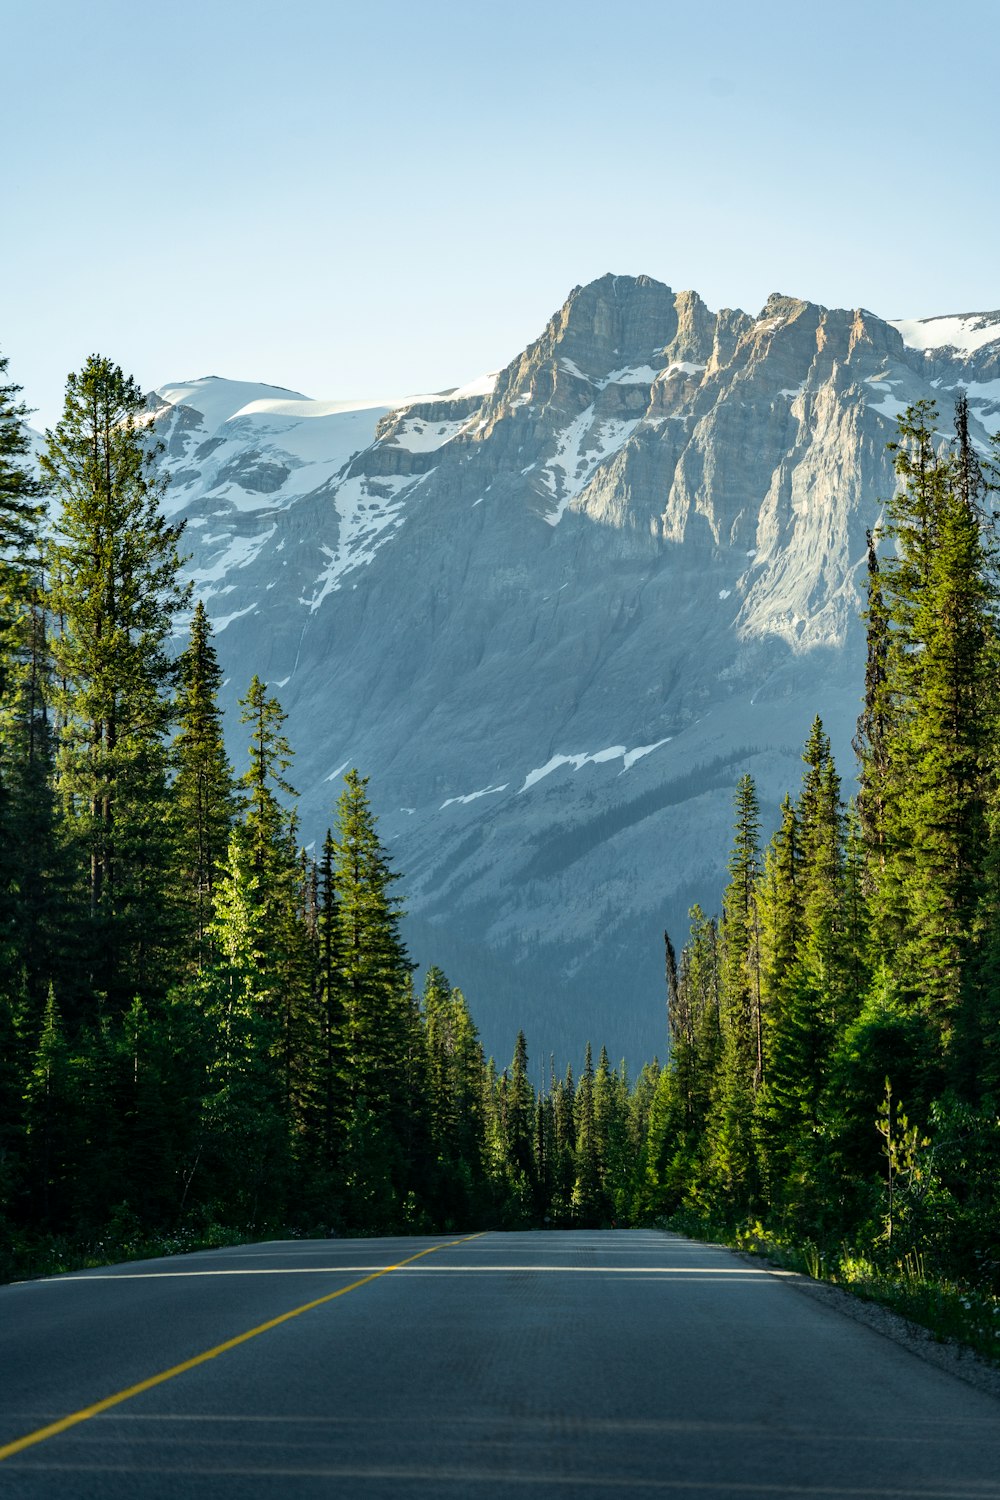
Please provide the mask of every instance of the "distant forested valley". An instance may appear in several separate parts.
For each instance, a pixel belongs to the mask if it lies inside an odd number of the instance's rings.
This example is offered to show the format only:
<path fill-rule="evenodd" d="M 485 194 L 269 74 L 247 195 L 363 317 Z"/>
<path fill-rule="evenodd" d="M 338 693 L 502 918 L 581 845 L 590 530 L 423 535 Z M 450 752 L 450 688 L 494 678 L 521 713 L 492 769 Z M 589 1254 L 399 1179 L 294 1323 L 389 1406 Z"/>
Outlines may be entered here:
<path fill-rule="evenodd" d="M 112 361 L 94 356 L 68 381 L 63 415 L 34 462 L 17 385 L 0 388 L 0 1275 L 279 1231 L 318 1234 L 659 1222 L 749 1243 L 796 1247 L 832 1273 L 853 1267 L 951 1288 L 992 1312 L 1000 1285 L 1000 681 L 996 512 L 1000 454 L 977 452 L 960 399 L 951 436 L 927 401 L 908 409 L 893 445 L 898 485 L 869 544 L 865 696 L 858 724 L 856 796 L 848 796 L 820 720 L 807 732 L 802 779 L 765 844 L 754 782 L 745 775 L 736 788 L 734 841 L 718 918 L 694 907 L 686 945 L 665 938 L 665 1052 L 632 1077 L 602 1049 L 576 1059 L 530 1060 L 523 1033 L 509 1062 L 486 1059 L 465 996 L 434 966 L 419 989 L 400 929 L 403 888 L 382 844 L 362 771 L 347 774 L 323 845 L 304 851 L 297 824 L 294 761 L 279 700 L 254 676 L 241 702 L 246 762 L 229 764 L 217 696 L 222 679 L 206 611 L 182 581 L 183 531 L 161 515 L 162 472 L 143 393 Z"/>

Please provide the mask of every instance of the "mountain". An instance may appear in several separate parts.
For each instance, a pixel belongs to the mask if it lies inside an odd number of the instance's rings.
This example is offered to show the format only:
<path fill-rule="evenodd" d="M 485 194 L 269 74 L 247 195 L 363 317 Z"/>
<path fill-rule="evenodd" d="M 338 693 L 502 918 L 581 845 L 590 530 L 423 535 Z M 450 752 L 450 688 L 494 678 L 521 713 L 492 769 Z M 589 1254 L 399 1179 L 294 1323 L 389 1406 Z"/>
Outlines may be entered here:
<path fill-rule="evenodd" d="M 268 680 L 288 712 L 304 839 L 321 840 L 348 766 L 363 770 L 404 883 L 410 945 L 420 963 L 437 962 L 467 993 L 489 1048 L 505 1061 L 522 1024 L 535 1058 L 578 1056 L 588 1037 L 636 1060 L 664 1050 L 662 928 L 683 940 L 692 901 L 716 909 L 729 846 L 733 784 L 745 769 L 756 776 L 768 824 L 801 775 L 800 751 L 814 713 L 824 716 L 848 782 L 864 655 L 858 614 L 866 532 L 895 483 L 887 445 L 897 413 L 922 395 L 939 400 L 946 435 L 954 394 L 966 388 L 977 442 L 1000 429 L 1000 311 L 900 323 L 774 294 L 756 319 L 646 278 L 609 275 L 572 293 L 536 341 L 497 375 L 447 392 L 363 403 L 311 401 L 298 392 L 209 378 L 161 388 L 150 401 L 171 476 L 166 505 L 188 521 L 189 569 L 216 625 L 234 758 L 246 757 L 234 707 L 254 671 Z"/>

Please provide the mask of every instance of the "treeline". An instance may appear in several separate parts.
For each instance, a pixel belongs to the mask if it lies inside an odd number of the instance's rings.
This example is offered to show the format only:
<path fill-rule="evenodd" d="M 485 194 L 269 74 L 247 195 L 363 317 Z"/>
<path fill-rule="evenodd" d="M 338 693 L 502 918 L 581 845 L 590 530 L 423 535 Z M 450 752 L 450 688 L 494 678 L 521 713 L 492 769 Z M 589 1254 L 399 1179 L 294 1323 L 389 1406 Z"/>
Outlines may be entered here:
<path fill-rule="evenodd" d="M 64 414 L 34 464 L 17 386 L 0 387 L 0 1271 L 25 1268 L 46 1238 L 77 1247 L 210 1231 L 380 1232 L 485 1226 L 604 1225 L 675 1214 L 732 1228 L 757 1222 L 791 1239 L 858 1248 L 890 1265 L 916 1251 L 944 1273 L 1000 1288 L 1000 601 L 992 503 L 999 459 L 978 460 L 960 400 L 952 445 L 943 444 L 931 403 L 908 410 L 895 445 L 899 487 L 868 550 L 867 661 L 856 802 L 847 800 L 820 720 L 807 738 L 803 783 L 765 849 L 753 780 L 738 784 L 735 838 L 720 921 L 694 908 L 690 941 L 678 958 L 667 940 L 669 1059 L 630 1078 L 606 1056 L 532 1083 L 524 1034 L 503 1071 L 486 1059 L 464 996 L 434 967 L 417 994 L 392 869 L 360 774 L 348 774 L 327 836 L 313 856 L 301 848 L 282 707 L 255 676 L 240 703 L 249 756 L 240 775 L 228 763 L 217 696 L 222 680 L 206 612 L 181 582 L 182 527 L 163 518 L 161 456 L 139 388 L 108 360 L 94 357 L 68 382 Z M 183 650 L 171 643 L 178 618 L 191 622 Z"/>
<path fill-rule="evenodd" d="M 108 360 L 94 357 L 68 382 L 64 414 L 33 464 L 17 386 L 0 386 L 0 1260 L 0 1272 L 30 1266 L 33 1247 L 54 1236 L 78 1253 L 189 1230 L 377 1232 L 497 1224 L 600 1224 L 628 1211 L 657 1072 L 646 1068 L 634 1088 L 606 1057 L 533 1088 L 523 1034 L 503 1072 L 486 1059 L 463 995 L 434 967 L 417 995 L 392 871 L 360 774 L 351 770 L 318 858 L 301 849 L 282 707 L 255 676 L 241 702 L 249 762 L 238 776 L 227 759 L 217 695 L 222 680 L 206 612 L 180 581 L 182 527 L 163 519 L 160 456 L 141 391 Z M 190 617 L 189 640 L 179 655 L 171 640 L 178 617 Z"/>
<path fill-rule="evenodd" d="M 690 941 L 678 962 L 667 940 L 671 1052 L 652 1106 L 644 1206 L 734 1227 L 757 1222 L 793 1241 L 858 1248 L 886 1265 L 918 1255 L 929 1271 L 1000 1291 L 1000 646 L 994 495 L 1000 451 L 981 462 L 971 441 L 964 397 L 956 406 L 954 442 L 943 442 L 934 405 L 921 401 L 902 417 L 894 450 L 899 487 L 868 550 L 867 663 L 864 705 L 858 726 L 859 792 L 855 803 L 846 802 L 823 725 L 816 719 L 805 748 L 802 789 L 782 804 L 780 826 L 762 851 L 756 788 L 745 776 L 737 789 L 735 837 L 719 922 L 694 908 Z"/>

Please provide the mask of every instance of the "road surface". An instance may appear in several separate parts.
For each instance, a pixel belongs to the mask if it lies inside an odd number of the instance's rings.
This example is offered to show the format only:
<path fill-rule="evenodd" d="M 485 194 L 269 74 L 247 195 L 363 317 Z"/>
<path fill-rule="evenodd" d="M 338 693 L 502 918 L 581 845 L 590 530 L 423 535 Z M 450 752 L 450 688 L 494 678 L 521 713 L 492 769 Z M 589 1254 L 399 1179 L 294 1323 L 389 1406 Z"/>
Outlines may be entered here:
<path fill-rule="evenodd" d="M 185 1500 L 283 1500 L 329 1496 L 400 1500 L 663 1496 L 707 1500 L 743 1497 L 873 1497 L 1000 1500 L 1000 1403 L 879 1334 L 796 1290 L 789 1279 L 710 1247 L 654 1231 L 489 1233 L 471 1237 L 276 1242 L 138 1263 L 0 1288 L 0 1495 L 5 1500 Z"/>

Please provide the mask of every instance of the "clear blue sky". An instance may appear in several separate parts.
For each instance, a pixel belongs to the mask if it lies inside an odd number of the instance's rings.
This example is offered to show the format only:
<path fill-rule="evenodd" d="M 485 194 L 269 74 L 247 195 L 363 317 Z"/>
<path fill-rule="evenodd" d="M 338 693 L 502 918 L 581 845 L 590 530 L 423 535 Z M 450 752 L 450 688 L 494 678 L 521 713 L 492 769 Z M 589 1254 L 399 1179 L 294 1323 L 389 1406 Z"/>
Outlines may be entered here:
<path fill-rule="evenodd" d="M 453 385 L 507 361 L 536 334 L 573 285 L 605 273 L 644 273 L 755 313 L 772 290 L 900 317 L 1000 307 L 997 103 L 1000 9 L 995 0 L 688 0 L 288 0 L 282 5 L 255 0 L 0 0 L 0 34 L 4 51 L 0 346 L 42 425 L 58 416 L 65 374 L 93 351 L 111 355 L 147 387 L 212 373 L 291 386 L 324 397 L 392 395 Z"/>

